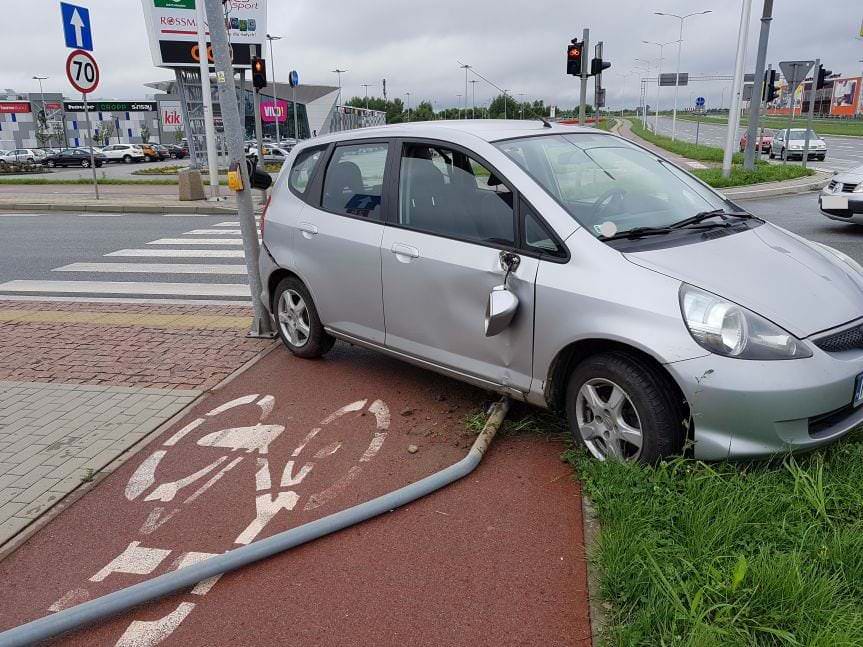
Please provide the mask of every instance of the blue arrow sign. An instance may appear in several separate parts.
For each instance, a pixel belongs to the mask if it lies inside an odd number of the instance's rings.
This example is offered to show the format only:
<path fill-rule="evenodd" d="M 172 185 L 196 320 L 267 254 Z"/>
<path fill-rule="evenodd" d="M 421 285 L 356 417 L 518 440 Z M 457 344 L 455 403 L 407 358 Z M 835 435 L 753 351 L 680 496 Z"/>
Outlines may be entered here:
<path fill-rule="evenodd" d="M 73 49 L 80 49 L 88 51 L 93 51 L 93 44 L 89 10 L 83 7 L 62 2 L 60 3 L 64 34 L 66 47 Z"/>
<path fill-rule="evenodd" d="M 705 104 L 705 98 L 703 97 L 697 97 L 696 100 L 696 106 L 699 107 L 703 107 Z"/>

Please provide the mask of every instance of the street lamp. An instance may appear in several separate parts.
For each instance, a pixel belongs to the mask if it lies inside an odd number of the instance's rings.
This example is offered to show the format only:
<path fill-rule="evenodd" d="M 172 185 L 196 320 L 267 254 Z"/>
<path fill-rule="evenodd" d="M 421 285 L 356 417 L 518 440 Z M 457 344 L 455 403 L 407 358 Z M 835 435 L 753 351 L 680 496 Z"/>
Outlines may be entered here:
<path fill-rule="evenodd" d="M 408 115 L 408 121 L 411 121 L 411 108 L 410 99 L 411 93 L 406 91 L 405 95 L 407 99 Z"/>
<path fill-rule="evenodd" d="M 467 118 L 467 110 L 468 92 L 467 94 L 468 86 L 468 77 L 469 71 L 472 66 L 468 64 L 463 64 L 459 66 L 465 70 L 465 82 L 464 105 L 464 110 L 465 118 Z"/>
<path fill-rule="evenodd" d="M 520 119 L 524 121 L 524 102 L 523 97 L 527 95 L 524 93 L 518 93 L 517 96 L 520 97 Z"/>
<path fill-rule="evenodd" d="M 505 114 L 504 119 L 507 120 L 508 118 L 507 108 L 507 103 L 508 93 L 511 89 L 505 89 L 503 90 L 504 100 L 504 110 Z"/>
<path fill-rule="evenodd" d="M 675 85 L 672 130 L 672 142 L 676 137 L 676 123 L 678 99 L 681 56 L 683 37 L 683 26 L 685 19 L 694 16 L 712 13 L 711 9 L 687 14 L 682 16 L 676 14 L 660 12 L 653 12 L 659 16 L 664 16 L 677 18 L 680 22 L 679 31 L 676 84 Z"/>
<path fill-rule="evenodd" d="M 478 81 L 475 79 L 470 80 L 472 93 L 472 98 L 471 119 L 475 119 L 476 98 L 475 97 L 475 86 Z"/>
<path fill-rule="evenodd" d="M 461 110 L 463 109 L 461 108 L 462 102 L 462 97 L 463 95 L 459 93 L 460 94 L 456 94 L 457 100 L 458 119 L 463 119 Z"/>
<path fill-rule="evenodd" d="M 368 100 L 368 88 L 371 87 L 377 87 L 377 85 L 371 84 L 361 84 L 361 86 L 365 88 L 365 107 L 367 111 L 369 109 Z"/>
<path fill-rule="evenodd" d="M 43 89 L 42 81 L 50 78 L 46 76 L 37 76 L 32 77 L 33 80 L 37 80 L 39 84 L 40 92 L 40 98 L 42 106 L 42 111 L 44 118 L 45 127 L 47 130 L 48 124 L 48 118 Z M 50 145 L 50 134 L 48 140 Z"/>
<path fill-rule="evenodd" d="M 663 43 L 643 40 L 642 43 L 650 45 L 655 45 L 659 47 L 660 54 L 658 63 L 657 84 L 656 103 L 654 127 L 654 133 L 658 134 L 658 123 L 660 100 L 660 80 L 662 72 L 663 52 L 664 47 L 675 42 L 676 41 L 670 41 Z"/>
<path fill-rule="evenodd" d="M 282 39 L 282 37 L 266 34 L 266 38 L 269 42 L 270 52 L 270 64 L 272 73 L 273 93 L 274 114 L 276 115 L 275 125 L 276 131 L 276 145 L 278 145 L 280 141 L 279 126 L 280 116 L 278 111 L 277 94 L 277 89 L 275 75 L 275 71 L 273 51 L 273 41 Z M 296 111 L 296 105 L 292 108 Z"/>
<path fill-rule="evenodd" d="M 345 70 L 337 68 L 331 71 L 338 75 L 338 87 L 337 104 L 340 105 L 341 101 L 341 74 L 346 72 L 349 70 Z"/>
<path fill-rule="evenodd" d="M 647 108 L 646 103 L 647 99 L 646 96 L 645 81 L 642 81 L 642 87 L 640 91 L 640 102 L 641 104 L 642 95 L 644 99 L 642 107 L 642 127 L 646 129 L 647 127 L 647 116 L 646 112 Z M 649 79 L 652 62 L 646 59 L 636 58 L 634 62 L 643 64 L 644 68 L 636 68 L 645 72 Z"/>

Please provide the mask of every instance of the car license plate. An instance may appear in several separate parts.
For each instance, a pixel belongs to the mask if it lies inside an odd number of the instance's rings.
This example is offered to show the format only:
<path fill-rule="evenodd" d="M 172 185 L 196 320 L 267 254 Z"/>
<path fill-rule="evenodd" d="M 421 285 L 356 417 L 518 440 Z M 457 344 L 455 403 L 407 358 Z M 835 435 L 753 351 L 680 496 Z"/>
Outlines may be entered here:
<path fill-rule="evenodd" d="M 848 210 L 848 198 L 844 196 L 828 196 L 826 195 L 821 197 L 823 209 L 843 210 Z"/>
<path fill-rule="evenodd" d="M 863 374 L 856 376 L 853 402 L 853 406 L 856 407 L 863 403 Z"/>

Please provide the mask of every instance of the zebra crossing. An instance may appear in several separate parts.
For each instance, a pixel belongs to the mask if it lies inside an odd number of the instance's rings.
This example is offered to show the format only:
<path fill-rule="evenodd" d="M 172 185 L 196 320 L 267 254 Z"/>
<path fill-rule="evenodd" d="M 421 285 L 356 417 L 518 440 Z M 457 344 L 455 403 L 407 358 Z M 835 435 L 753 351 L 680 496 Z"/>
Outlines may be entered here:
<path fill-rule="evenodd" d="M 68 263 L 52 269 L 50 279 L 17 279 L 0 283 L 0 298 L 13 299 L 145 303 L 150 302 L 225 305 L 249 305 L 250 297 L 239 221 L 224 221 L 212 225 L 152 240 L 136 248 L 126 248 L 107 252 L 100 258 Z M 261 225 L 258 216 L 255 224 Z"/>

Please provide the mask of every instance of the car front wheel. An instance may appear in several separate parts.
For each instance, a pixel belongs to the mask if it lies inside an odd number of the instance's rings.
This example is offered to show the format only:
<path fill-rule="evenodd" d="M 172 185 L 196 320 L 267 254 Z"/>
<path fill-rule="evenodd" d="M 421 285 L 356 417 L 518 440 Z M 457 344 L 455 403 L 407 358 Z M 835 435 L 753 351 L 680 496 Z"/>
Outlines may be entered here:
<path fill-rule="evenodd" d="M 90 167 L 90 163 L 89 160 L 82 160 L 81 163 L 81 167 L 84 168 L 88 168 Z"/>
<path fill-rule="evenodd" d="M 47 162 L 47 166 L 50 168 L 54 168 L 56 167 L 56 163 L 54 160 L 50 160 Z"/>
<path fill-rule="evenodd" d="M 331 349 L 336 340 L 324 330 L 311 296 L 303 282 L 294 277 L 287 277 L 278 284 L 274 296 L 274 312 L 278 333 L 282 341 L 291 353 L 302 358 L 319 358 Z"/>
<path fill-rule="evenodd" d="M 674 390 L 667 377 L 662 375 L 659 370 L 627 353 L 611 352 L 592 356 L 580 363 L 571 374 L 567 390 L 566 412 L 575 442 L 584 445 L 592 456 L 600 460 L 626 460 L 649 464 L 681 451 L 684 438 L 682 416 L 673 396 Z"/>

